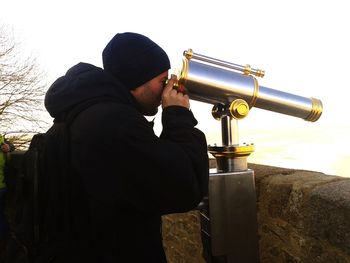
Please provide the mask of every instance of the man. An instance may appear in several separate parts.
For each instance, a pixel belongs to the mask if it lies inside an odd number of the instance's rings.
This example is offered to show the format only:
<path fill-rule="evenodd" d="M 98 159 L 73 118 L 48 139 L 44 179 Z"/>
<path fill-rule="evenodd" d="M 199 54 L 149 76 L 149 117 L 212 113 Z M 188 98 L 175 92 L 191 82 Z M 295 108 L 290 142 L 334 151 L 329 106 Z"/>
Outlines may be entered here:
<path fill-rule="evenodd" d="M 6 191 L 5 174 L 6 154 L 14 150 L 14 146 L 11 142 L 6 141 L 2 135 L 0 135 L 0 254 L 3 247 L 4 247 L 9 234 L 9 227 L 5 213 L 4 208 L 5 210 L 5 197 Z"/>
<path fill-rule="evenodd" d="M 161 216 L 170 213 L 185 212 L 195 208 L 207 192 L 209 171 L 206 139 L 203 133 L 194 127 L 197 123 L 190 109 L 189 96 L 176 91 L 173 87 L 177 80 L 173 75 L 167 82 L 170 65 L 169 58 L 163 49 L 147 37 L 136 33 L 127 32 L 116 34 L 103 50 L 103 69 L 84 63 L 80 63 L 73 67 L 50 87 L 45 98 L 45 106 L 57 123 L 73 108 L 80 104 L 91 102 L 91 106 L 81 111 L 70 126 L 70 146 L 69 155 L 73 172 L 70 184 L 67 188 L 71 193 L 68 213 L 72 224 L 69 236 L 62 246 L 62 262 L 150 262 L 154 263 L 166 262 L 161 235 Z M 155 135 L 152 124 L 144 117 L 156 115 L 159 105 L 163 106 L 162 119 L 163 130 L 159 137 Z"/>

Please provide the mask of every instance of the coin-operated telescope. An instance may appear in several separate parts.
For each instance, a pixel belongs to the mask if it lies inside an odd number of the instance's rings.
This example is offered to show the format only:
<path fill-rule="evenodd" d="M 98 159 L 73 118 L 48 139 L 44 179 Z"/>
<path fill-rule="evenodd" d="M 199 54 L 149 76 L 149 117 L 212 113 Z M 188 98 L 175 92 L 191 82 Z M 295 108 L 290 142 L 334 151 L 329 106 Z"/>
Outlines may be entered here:
<path fill-rule="evenodd" d="M 178 78 L 178 89 L 185 89 L 191 99 L 206 103 L 213 104 L 212 114 L 215 119 L 221 121 L 222 145 L 208 146 L 208 150 L 216 158 L 217 168 L 210 172 L 208 197 L 204 199 L 198 208 L 201 212 L 201 221 L 203 248 L 207 251 L 206 262 L 259 262 L 259 251 L 254 170 L 248 169 L 247 158 L 254 150 L 253 144 L 238 144 L 238 121 L 248 115 L 250 109 L 254 107 L 300 118 L 308 121 L 315 122 L 320 118 L 323 108 L 321 101 L 317 99 L 304 97 L 265 87 L 258 84 L 256 77 L 264 77 L 264 70 L 251 68 L 249 65 L 243 66 L 194 53 L 190 48 L 184 54 L 182 65 Z"/>

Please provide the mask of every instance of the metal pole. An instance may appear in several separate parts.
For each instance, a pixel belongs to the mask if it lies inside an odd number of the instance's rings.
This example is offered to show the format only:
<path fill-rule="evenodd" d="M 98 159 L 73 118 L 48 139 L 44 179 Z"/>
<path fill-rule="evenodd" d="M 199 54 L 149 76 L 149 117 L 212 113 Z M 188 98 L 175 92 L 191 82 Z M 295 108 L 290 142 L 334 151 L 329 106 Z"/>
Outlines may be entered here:
<path fill-rule="evenodd" d="M 202 237 L 206 261 L 209 263 L 236 263 L 238 262 L 259 263 L 259 251 L 257 227 L 256 195 L 255 190 L 254 172 L 247 168 L 247 157 L 252 151 L 252 147 L 248 145 L 238 146 L 238 138 L 237 121 L 228 116 L 223 116 L 222 120 L 222 138 L 223 146 L 209 146 L 209 151 L 215 156 L 217 163 L 217 172 L 210 173 L 209 184 L 209 195 L 201 209 Z"/>

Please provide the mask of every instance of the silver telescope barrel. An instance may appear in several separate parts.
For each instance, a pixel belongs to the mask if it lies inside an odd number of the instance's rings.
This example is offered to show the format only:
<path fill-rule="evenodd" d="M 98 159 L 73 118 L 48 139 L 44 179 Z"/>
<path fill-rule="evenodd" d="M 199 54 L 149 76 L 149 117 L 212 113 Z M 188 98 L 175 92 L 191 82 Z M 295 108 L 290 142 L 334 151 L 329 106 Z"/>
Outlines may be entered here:
<path fill-rule="evenodd" d="M 179 77 L 179 85 L 185 86 L 191 99 L 212 104 L 229 104 L 236 99 L 243 99 L 249 106 L 249 108 L 255 107 L 300 118 L 312 122 L 316 121 L 320 118 L 323 109 L 322 102 L 318 99 L 305 97 L 273 89 L 259 85 L 257 80 L 254 76 L 260 77 L 264 76 L 264 70 L 252 69 L 249 65 L 243 66 L 220 60 L 194 53 L 189 48 L 184 54 L 182 68 Z"/>

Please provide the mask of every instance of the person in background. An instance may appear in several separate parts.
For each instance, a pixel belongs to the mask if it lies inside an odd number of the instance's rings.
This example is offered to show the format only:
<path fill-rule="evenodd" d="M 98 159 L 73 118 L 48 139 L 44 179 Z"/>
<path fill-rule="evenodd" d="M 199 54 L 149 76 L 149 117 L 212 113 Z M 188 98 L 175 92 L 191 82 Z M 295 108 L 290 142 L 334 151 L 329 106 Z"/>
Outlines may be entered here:
<path fill-rule="evenodd" d="M 61 231 L 70 234 L 62 236 L 60 255 L 54 262 L 143 263 L 164 263 L 166 259 L 162 243 L 161 216 L 166 214 L 186 212 L 196 208 L 208 191 L 209 167 L 206 138 L 203 132 L 196 128 L 197 122 L 190 108 L 189 96 L 176 90 L 174 86 L 177 82 L 177 76 L 169 77 L 170 61 L 165 51 L 151 39 L 139 33 L 127 32 L 115 34 L 102 52 L 103 68 L 81 62 L 69 69 L 66 74 L 55 81 L 46 93 L 45 100 L 46 109 L 54 119 L 54 123 L 60 123 L 71 110 L 85 103 L 92 104 L 78 114 L 70 126 L 70 147 L 67 153 L 72 167 L 70 184 L 65 188 L 68 192 L 68 208 L 59 215 L 68 215 L 72 223 L 68 231 Z M 162 111 L 162 131 L 159 137 L 153 132 L 153 124 L 144 117 L 156 115 L 161 105 Z"/>
<path fill-rule="evenodd" d="M 0 135 L 0 251 L 1 251 L 6 242 L 6 240 L 9 234 L 9 227 L 5 213 L 5 197 L 6 193 L 5 172 L 5 167 L 7 156 L 7 154 L 15 149 L 14 145 L 5 139 L 4 136 Z"/>

